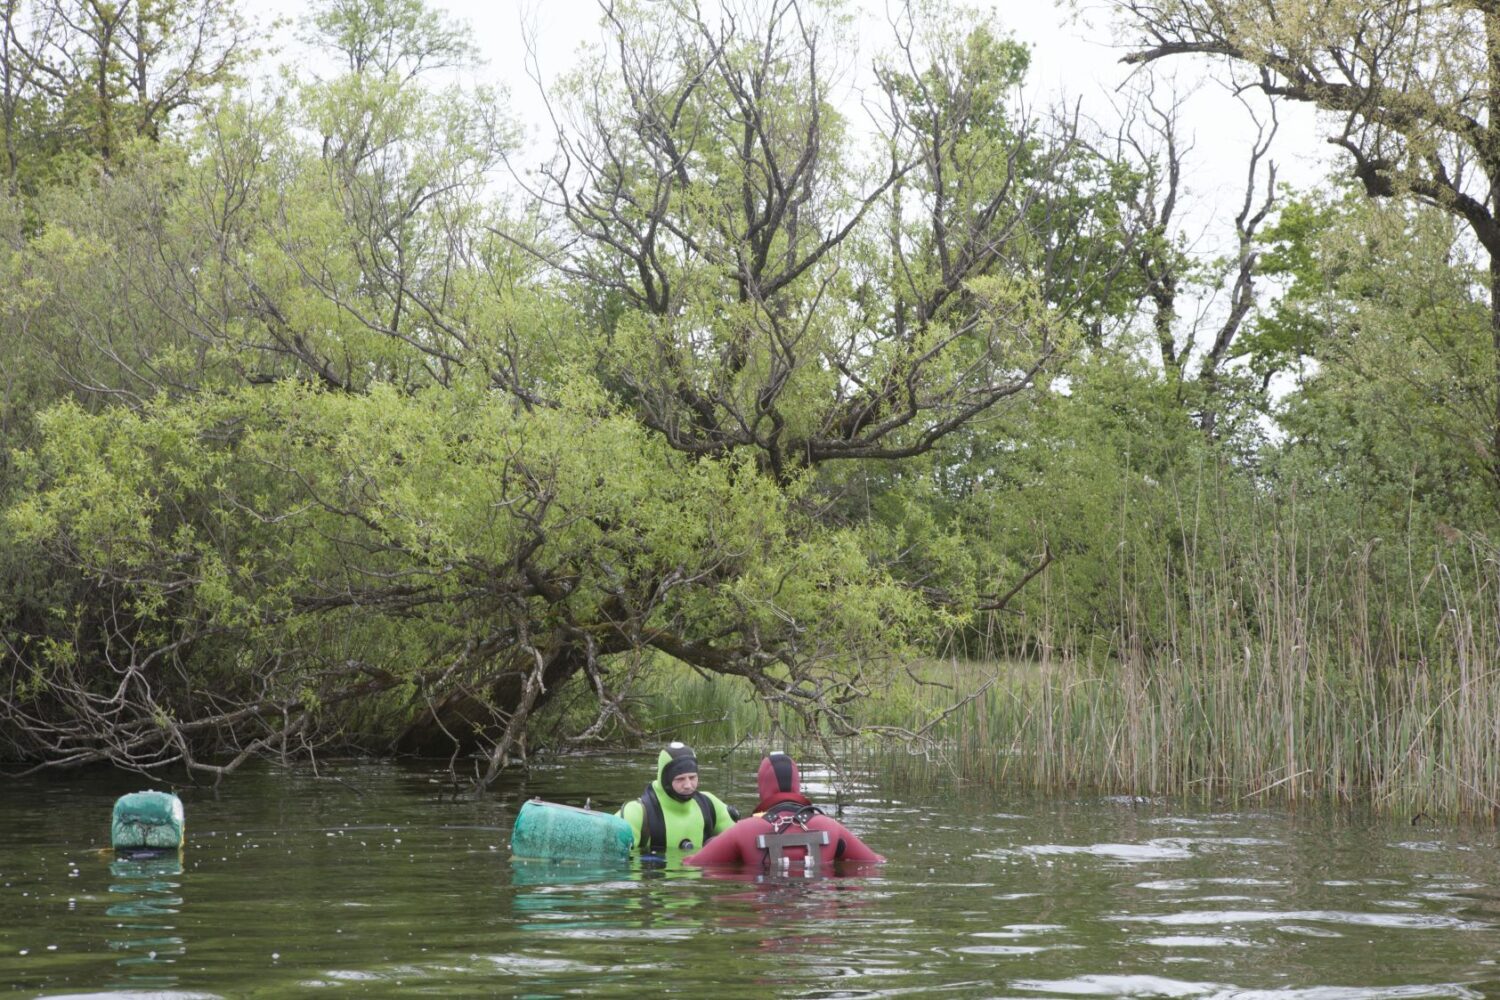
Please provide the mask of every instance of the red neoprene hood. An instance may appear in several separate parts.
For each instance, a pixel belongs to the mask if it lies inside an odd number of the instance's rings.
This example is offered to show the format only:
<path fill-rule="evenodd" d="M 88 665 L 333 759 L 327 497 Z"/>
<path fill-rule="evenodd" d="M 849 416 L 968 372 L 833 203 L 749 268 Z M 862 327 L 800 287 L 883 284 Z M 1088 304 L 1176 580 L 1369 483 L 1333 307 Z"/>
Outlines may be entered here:
<path fill-rule="evenodd" d="M 759 766 L 758 775 L 758 790 L 760 802 L 756 812 L 762 812 L 778 802 L 793 801 L 805 804 L 807 800 L 801 793 L 800 772 L 795 761 L 784 752 L 776 751 L 766 755 Z"/>

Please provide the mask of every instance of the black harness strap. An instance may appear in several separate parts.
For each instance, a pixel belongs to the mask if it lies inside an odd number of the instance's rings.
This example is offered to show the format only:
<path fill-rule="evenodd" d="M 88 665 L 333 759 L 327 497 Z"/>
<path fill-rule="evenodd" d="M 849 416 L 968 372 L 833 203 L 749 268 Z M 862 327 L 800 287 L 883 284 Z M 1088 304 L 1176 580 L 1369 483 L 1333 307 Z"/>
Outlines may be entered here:
<path fill-rule="evenodd" d="M 761 814 L 764 819 L 771 823 L 778 833 L 794 823 L 805 828 L 806 821 L 814 815 L 824 814 L 822 810 L 812 804 L 803 804 L 793 801 L 784 801 L 771 807 Z"/>
<path fill-rule="evenodd" d="M 653 786 L 648 784 L 640 799 L 643 808 L 641 838 L 641 853 L 664 853 L 667 848 L 666 822 L 663 810 Z M 704 792 L 695 792 L 694 797 L 702 815 L 704 844 L 717 833 L 716 811 L 712 802 Z"/>
<path fill-rule="evenodd" d="M 821 862 L 820 848 L 830 842 L 828 831 L 810 831 L 806 822 L 823 812 L 814 805 L 787 801 L 771 806 L 761 817 L 771 825 L 771 832 L 757 836 L 755 845 L 766 854 L 762 862 L 774 868 L 787 869 L 791 864 L 791 859 L 784 853 L 787 848 L 802 848 L 805 856 L 800 865 L 806 875 Z M 844 844 L 841 837 L 834 856 L 842 856 Z"/>
<path fill-rule="evenodd" d="M 665 818 L 659 801 L 652 786 L 648 785 L 640 798 L 643 809 L 640 849 L 642 853 L 652 854 L 665 853 L 666 846 Z"/>
<path fill-rule="evenodd" d="M 717 832 L 717 820 L 716 811 L 711 801 L 706 794 L 701 792 L 696 792 L 694 796 L 702 814 L 703 822 L 703 843 L 706 844 Z"/>

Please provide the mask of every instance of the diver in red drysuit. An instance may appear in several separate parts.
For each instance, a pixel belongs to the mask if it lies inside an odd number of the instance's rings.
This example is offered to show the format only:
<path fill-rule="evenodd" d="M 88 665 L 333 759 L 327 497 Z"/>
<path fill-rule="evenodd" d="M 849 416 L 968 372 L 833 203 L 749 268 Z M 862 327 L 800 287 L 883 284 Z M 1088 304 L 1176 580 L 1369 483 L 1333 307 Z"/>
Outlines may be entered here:
<path fill-rule="evenodd" d="M 881 862 L 885 860 L 839 822 L 818 810 L 800 791 L 800 773 L 794 760 L 778 750 L 763 758 L 758 771 L 759 802 L 753 816 L 741 820 L 706 844 L 702 849 L 684 858 L 682 863 L 690 865 L 765 864 L 770 851 L 756 843 L 760 835 L 827 831 L 829 842 L 820 848 L 820 863 L 825 866 L 837 860 L 856 862 Z M 805 866 L 808 848 L 799 846 L 785 847 L 784 860 L 791 865 Z"/>

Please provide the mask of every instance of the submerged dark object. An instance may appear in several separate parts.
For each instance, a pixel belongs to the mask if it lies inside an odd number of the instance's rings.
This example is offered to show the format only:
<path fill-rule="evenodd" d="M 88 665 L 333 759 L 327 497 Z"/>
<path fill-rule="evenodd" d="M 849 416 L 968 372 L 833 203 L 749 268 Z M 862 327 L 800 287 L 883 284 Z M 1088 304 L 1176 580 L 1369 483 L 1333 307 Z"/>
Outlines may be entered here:
<path fill-rule="evenodd" d="M 185 815 L 181 801 L 174 793 L 148 790 L 122 795 L 114 805 L 111 827 L 111 846 L 117 851 L 137 856 L 180 850 L 184 842 Z"/>

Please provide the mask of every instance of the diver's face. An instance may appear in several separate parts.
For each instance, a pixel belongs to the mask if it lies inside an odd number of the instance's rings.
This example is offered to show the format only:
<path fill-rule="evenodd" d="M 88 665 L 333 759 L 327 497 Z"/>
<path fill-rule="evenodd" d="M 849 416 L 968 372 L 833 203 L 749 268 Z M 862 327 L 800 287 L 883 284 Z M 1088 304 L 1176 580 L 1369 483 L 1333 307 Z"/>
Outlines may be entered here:
<path fill-rule="evenodd" d="M 697 790 L 699 783 L 699 777 L 697 773 L 684 773 L 672 779 L 672 790 L 679 795 L 685 796 L 693 794 Z"/>

